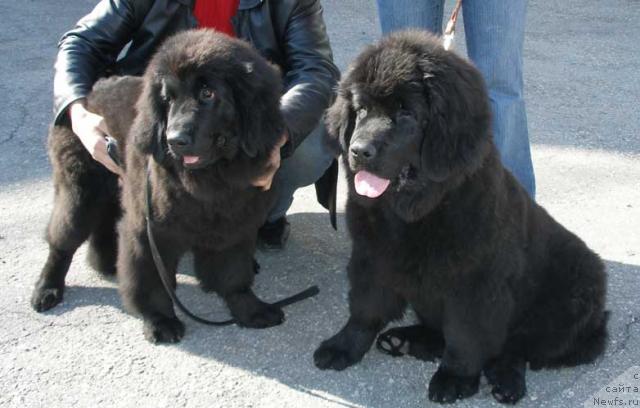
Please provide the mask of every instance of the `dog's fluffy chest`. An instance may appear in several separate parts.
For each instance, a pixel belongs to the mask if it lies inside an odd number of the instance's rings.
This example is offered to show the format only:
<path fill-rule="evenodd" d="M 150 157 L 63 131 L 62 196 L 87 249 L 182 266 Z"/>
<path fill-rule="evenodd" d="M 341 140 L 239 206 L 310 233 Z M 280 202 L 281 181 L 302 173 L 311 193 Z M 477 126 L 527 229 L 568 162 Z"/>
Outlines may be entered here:
<path fill-rule="evenodd" d="M 469 254 L 464 247 L 442 220 L 423 220 L 412 223 L 402 222 L 390 212 L 378 211 L 353 206 L 348 209 L 349 227 L 354 240 L 360 241 L 369 257 L 370 264 L 376 266 L 372 272 L 380 285 L 392 288 L 410 303 L 418 303 L 428 310 L 439 310 L 442 297 L 455 290 L 456 282 L 461 278 Z"/>
<path fill-rule="evenodd" d="M 245 192 L 231 191 L 222 189 L 213 191 L 212 200 L 207 200 L 190 194 L 185 190 L 163 184 L 155 186 L 153 193 L 153 199 L 154 221 L 156 228 L 178 234 L 183 238 L 180 244 L 190 247 L 196 246 L 216 249 L 228 246 L 251 237 L 255 238 L 257 230 L 265 220 L 271 198 L 270 194 L 262 194 L 249 191 Z"/>

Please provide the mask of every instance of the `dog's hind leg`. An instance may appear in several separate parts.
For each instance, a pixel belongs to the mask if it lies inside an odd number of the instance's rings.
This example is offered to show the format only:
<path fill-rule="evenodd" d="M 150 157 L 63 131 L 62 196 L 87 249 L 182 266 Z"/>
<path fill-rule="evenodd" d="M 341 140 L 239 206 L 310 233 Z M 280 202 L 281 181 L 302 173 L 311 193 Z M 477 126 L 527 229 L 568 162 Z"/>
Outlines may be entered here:
<path fill-rule="evenodd" d="M 609 313 L 605 311 L 599 323 L 591 322 L 589 327 L 582 330 L 578 335 L 572 347 L 567 353 L 556 359 L 548 362 L 547 367 L 558 367 L 575 366 L 581 364 L 591 363 L 603 353 L 605 349 L 608 336 L 607 328 L 607 324 Z"/>
<path fill-rule="evenodd" d="M 429 382 L 428 398 L 433 402 L 450 403 L 458 399 L 466 398 L 478 392 L 480 375 L 487 362 L 500 355 L 503 351 L 507 336 L 512 307 L 511 298 L 497 295 L 487 301 L 487 293 L 504 293 L 504 288 L 485 281 L 487 287 L 480 284 L 461 286 L 456 286 L 456 296 L 447 296 L 443 308 L 443 332 L 445 346 L 438 369 Z"/>
<path fill-rule="evenodd" d="M 563 350 L 562 354 L 552 353 L 553 357 L 549 356 L 552 343 L 550 336 L 539 335 L 539 339 L 549 338 L 547 342 L 541 341 L 535 341 L 536 345 L 532 348 L 537 351 L 533 353 L 530 363 L 531 370 L 538 370 L 545 367 L 547 368 L 568 367 L 584 364 L 591 363 L 603 353 L 605 349 L 608 336 L 607 330 L 608 312 L 603 312 L 598 314 L 598 318 L 594 317 L 583 327 L 578 330 L 572 327 L 566 332 L 576 337 L 560 339 L 559 336 L 555 336 L 559 346 L 558 349 Z"/>
<path fill-rule="evenodd" d="M 443 334 L 424 325 L 409 326 L 392 328 L 379 335 L 376 341 L 376 347 L 383 353 L 396 357 L 410 355 L 418 359 L 426 361 L 433 361 L 437 358 L 441 358 L 444 348 L 444 339 Z"/>
<path fill-rule="evenodd" d="M 89 249 L 87 255 L 88 262 L 96 271 L 105 276 L 112 276 L 116 274 L 117 251 L 117 238 L 116 223 L 121 213 L 120 205 L 117 196 L 113 196 L 114 200 L 104 204 L 100 213 L 100 218 L 91 233 L 89 240 Z"/>
<path fill-rule="evenodd" d="M 31 301 L 32 307 L 40 313 L 50 309 L 62 301 L 66 276 L 74 254 L 80 245 L 87 239 L 99 216 L 96 210 L 96 198 L 92 191 L 84 189 L 81 185 L 59 183 L 56 187 L 53 210 L 46 232 L 46 240 L 49 245 L 49 255 L 33 291 Z"/>
<path fill-rule="evenodd" d="M 176 343 L 183 337 L 185 329 L 184 325 L 176 316 L 172 302 L 163 285 L 153 260 L 145 230 L 136 230 L 130 226 L 135 225 L 135 221 L 125 219 L 120 225 L 118 246 L 119 250 L 117 263 L 119 287 L 123 302 L 127 310 L 139 314 L 143 319 L 143 330 L 145 338 L 152 343 Z M 175 277 L 178 260 L 183 251 L 179 244 L 174 242 L 168 242 L 158 234 L 155 237 L 165 267 L 170 276 L 174 289 L 176 284 Z"/>
<path fill-rule="evenodd" d="M 589 250 L 583 242 L 574 237 L 565 238 L 564 242 L 555 243 L 548 266 L 547 279 L 538 291 L 539 295 L 532 306 L 526 320 L 519 324 L 526 340 L 530 367 L 535 370 L 544 367 L 572 366 L 591 362 L 603 352 L 606 344 L 607 334 L 606 328 L 608 313 L 604 310 L 606 294 L 606 276 L 602 262 L 598 256 Z"/>
<path fill-rule="evenodd" d="M 216 291 L 225 301 L 238 325 L 246 327 L 259 328 L 265 328 L 281 324 L 284 320 L 284 314 L 280 307 L 265 303 L 256 296 L 251 288 L 254 279 L 255 271 L 254 258 L 255 244 L 251 242 L 243 242 L 219 252 L 204 248 L 194 248 L 194 261 L 196 273 L 203 289 Z"/>

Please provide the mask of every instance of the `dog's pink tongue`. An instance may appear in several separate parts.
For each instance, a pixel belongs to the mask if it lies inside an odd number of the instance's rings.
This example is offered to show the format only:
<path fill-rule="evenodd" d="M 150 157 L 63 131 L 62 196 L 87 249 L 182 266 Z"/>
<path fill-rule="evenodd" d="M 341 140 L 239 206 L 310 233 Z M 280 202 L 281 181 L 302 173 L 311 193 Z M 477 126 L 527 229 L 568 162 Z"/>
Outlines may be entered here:
<path fill-rule="evenodd" d="M 183 156 L 183 162 L 186 164 L 194 164 L 198 162 L 199 161 L 199 157 L 197 156 Z"/>
<path fill-rule="evenodd" d="M 389 185 L 391 180 L 381 178 L 373 174 L 366 171 L 359 171 L 354 178 L 355 189 L 358 194 L 372 198 L 376 198 L 383 194 Z"/>

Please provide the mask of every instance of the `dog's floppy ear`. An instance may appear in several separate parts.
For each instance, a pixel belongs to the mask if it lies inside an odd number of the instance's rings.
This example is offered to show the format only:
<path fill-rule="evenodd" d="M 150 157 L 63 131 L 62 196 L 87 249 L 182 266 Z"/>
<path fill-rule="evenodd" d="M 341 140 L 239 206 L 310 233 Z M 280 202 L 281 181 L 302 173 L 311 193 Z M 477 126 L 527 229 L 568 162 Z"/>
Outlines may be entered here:
<path fill-rule="evenodd" d="M 427 57 L 419 64 L 423 72 L 423 82 L 429 109 L 427 121 L 424 126 L 424 132 L 421 149 L 422 168 L 431 180 L 441 182 L 453 175 L 474 173 L 482 163 L 490 147 L 491 137 L 491 116 L 487 93 L 481 74 L 473 66 L 452 54 L 442 57 L 441 64 L 435 64 Z"/>
<path fill-rule="evenodd" d="M 325 113 L 325 127 L 327 134 L 326 143 L 330 150 L 338 157 L 341 153 L 347 154 L 350 141 L 355 125 L 355 113 L 351 104 L 351 95 L 340 86 L 336 98 L 331 106 Z M 316 182 L 316 189 L 318 196 L 318 201 L 329 210 L 330 218 L 330 222 L 333 228 L 337 231 L 337 191 L 339 167 L 338 161 L 334 159 L 331 165 L 325 172 L 321 179 Z"/>
<path fill-rule="evenodd" d="M 337 155 L 347 152 L 352 134 L 354 129 L 356 116 L 352 106 L 350 93 L 341 88 L 338 91 L 336 99 L 330 108 L 326 111 L 325 118 L 325 122 L 329 138 L 329 146 Z"/>
<path fill-rule="evenodd" d="M 160 84 L 157 83 L 145 76 L 145 83 L 141 94 L 137 102 L 137 114 L 131 129 L 131 133 L 134 146 L 144 154 L 151 154 L 157 162 L 162 163 L 165 157 L 166 135 L 166 117 L 165 108 L 160 93 Z"/>
<path fill-rule="evenodd" d="M 283 134 L 285 129 L 284 120 L 280 111 L 280 100 L 282 89 L 282 83 L 279 70 L 276 66 L 255 57 L 252 61 L 237 61 L 237 68 L 230 84 L 233 90 L 236 106 L 239 116 L 239 123 L 241 135 L 240 146 L 243 152 L 248 156 L 252 158 L 270 151 Z"/>

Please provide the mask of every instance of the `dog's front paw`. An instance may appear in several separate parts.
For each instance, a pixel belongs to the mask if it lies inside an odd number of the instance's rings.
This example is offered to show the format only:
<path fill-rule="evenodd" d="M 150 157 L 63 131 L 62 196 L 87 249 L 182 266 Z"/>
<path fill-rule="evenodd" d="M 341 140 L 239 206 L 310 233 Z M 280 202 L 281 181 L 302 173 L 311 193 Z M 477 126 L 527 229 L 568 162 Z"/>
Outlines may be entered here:
<path fill-rule="evenodd" d="M 526 393 L 526 385 L 524 379 L 521 377 L 515 377 L 510 379 L 505 379 L 501 383 L 493 385 L 491 392 L 494 398 L 500 403 L 513 404 L 517 403 Z"/>
<path fill-rule="evenodd" d="M 145 338 L 152 343 L 176 343 L 180 341 L 184 335 L 185 331 L 185 326 L 178 318 L 163 318 L 161 319 L 152 321 L 150 320 L 145 320 L 143 330 Z"/>
<path fill-rule="evenodd" d="M 485 375 L 492 388 L 491 392 L 494 398 L 500 403 L 513 404 L 517 403 L 526 393 L 526 382 L 524 374 L 524 371 L 512 370 L 502 370 L 498 368 L 487 368 L 485 371 Z"/>
<path fill-rule="evenodd" d="M 467 398 L 477 393 L 479 385 L 479 375 L 468 377 L 460 376 L 450 373 L 440 367 L 433 376 L 430 381 L 428 392 L 428 396 L 431 401 L 442 403 L 452 403 L 459 399 Z"/>
<path fill-rule="evenodd" d="M 52 308 L 61 302 L 63 298 L 63 287 L 45 287 L 39 284 L 37 284 L 33 292 L 31 300 L 31 304 L 34 309 L 35 310 L 40 313 L 44 312 Z"/>
<path fill-rule="evenodd" d="M 285 319 L 284 313 L 280 307 L 264 303 L 249 313 L 243 314 L 236 317 L 237 323 L 240 326 L 252 328 L 266 328 L 279 325 L 283 323 Z"/>
<path fill-rule="evenodd" d="M 349 347 L 349 342 L 339 338 L 339 334 L 323 342 L 314 353 L 314 362 L 317 367 L 321 369 L 326 369 L 343 370 L 348 367 L 355 364 L 361 360 L 364 354 L 359 352 L 351 347 Z"/>

